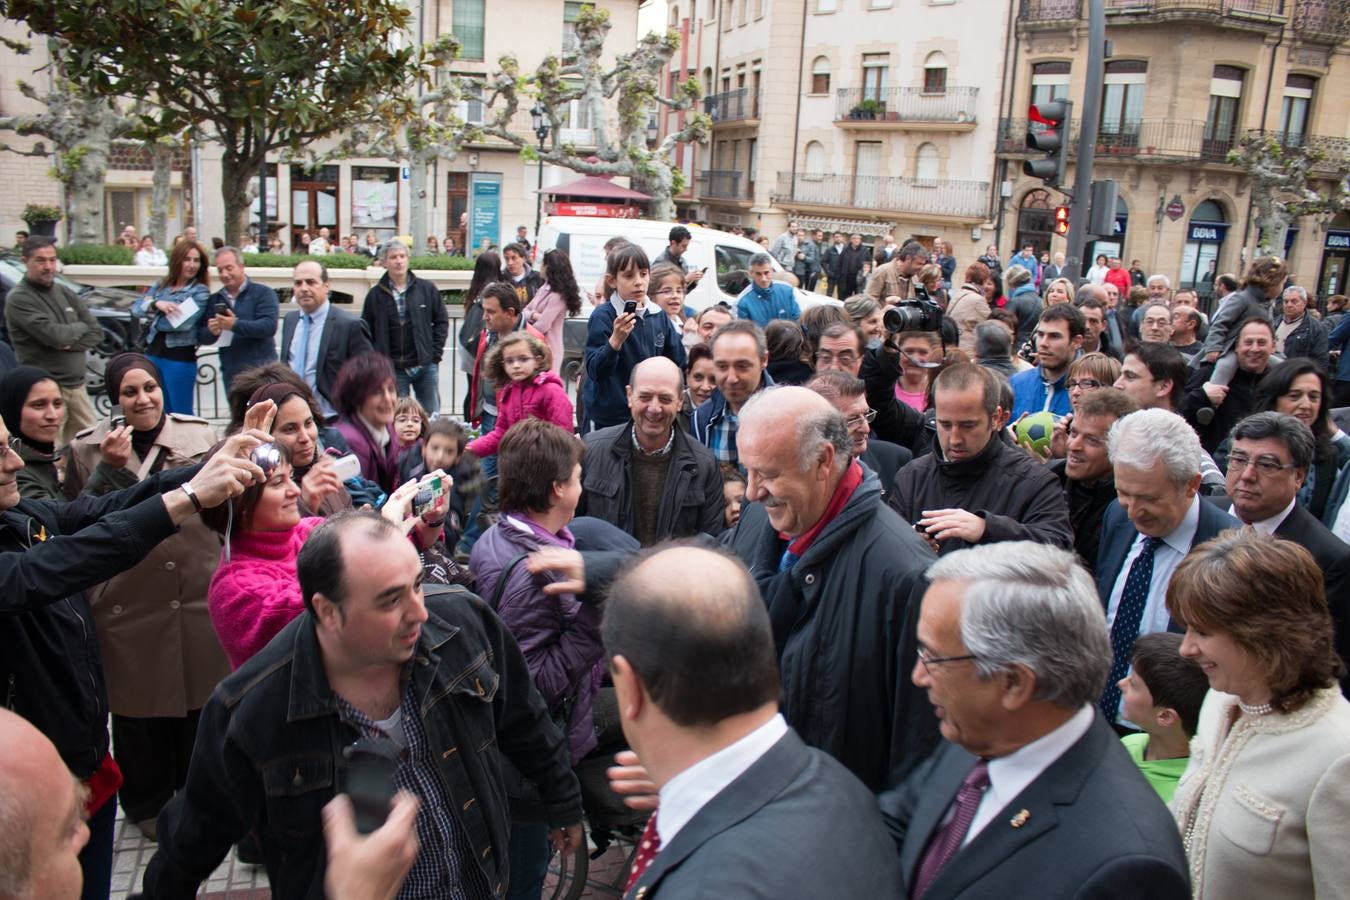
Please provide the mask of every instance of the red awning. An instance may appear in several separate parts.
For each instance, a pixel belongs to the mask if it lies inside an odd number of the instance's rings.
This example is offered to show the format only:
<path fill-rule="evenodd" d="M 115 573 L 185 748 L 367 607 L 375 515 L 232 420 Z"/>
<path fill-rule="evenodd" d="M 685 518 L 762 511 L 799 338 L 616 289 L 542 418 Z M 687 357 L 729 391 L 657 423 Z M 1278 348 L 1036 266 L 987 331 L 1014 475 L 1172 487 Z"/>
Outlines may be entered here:
<path fill-rule="evenodd" d="M 632 200 L 637 201 L 649 201 L 651 197 L 643 193 L 614 184 L 609 178 L 597 176 L 585 176 L 574 181 L 548 187 L 540 192 L 547 197 L 562 198 L 581 198 L 593 200 L 612 201 Z"/>

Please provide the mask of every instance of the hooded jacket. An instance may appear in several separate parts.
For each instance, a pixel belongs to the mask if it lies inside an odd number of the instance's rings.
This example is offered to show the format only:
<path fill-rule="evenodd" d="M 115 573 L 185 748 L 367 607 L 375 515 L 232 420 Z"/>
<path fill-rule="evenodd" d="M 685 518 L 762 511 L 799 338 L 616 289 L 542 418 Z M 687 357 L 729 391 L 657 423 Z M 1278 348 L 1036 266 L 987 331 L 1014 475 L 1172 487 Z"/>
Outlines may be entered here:
<path fill-rule="evenodd" d="M 496 399 L 498 413 L 494 429 L 469 443 L 465 448 L 480 458 L 495 454 L 505 433 L 516 423 L 531 417 L 554 423 L 570 433 L 574 430 L 574 412 L 559 376 L 550 371 L 543 371 L 522 382 L 513 382 L 497 390 Z"/>

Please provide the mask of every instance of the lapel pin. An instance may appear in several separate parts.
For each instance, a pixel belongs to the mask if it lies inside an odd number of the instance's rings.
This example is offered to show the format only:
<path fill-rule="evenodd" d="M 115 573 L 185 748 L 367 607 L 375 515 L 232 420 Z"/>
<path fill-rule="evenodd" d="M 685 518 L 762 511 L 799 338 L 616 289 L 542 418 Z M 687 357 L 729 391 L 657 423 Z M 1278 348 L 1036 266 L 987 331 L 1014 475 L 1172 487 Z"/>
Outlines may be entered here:
<path fill-rule="evenodd" d="M 1021 809 L 1010 821 L 1010 825 L 1014 828 L 1019 828 L 1026 824 L 1030 817 L 1030 812 L 1026 809 Z"/>

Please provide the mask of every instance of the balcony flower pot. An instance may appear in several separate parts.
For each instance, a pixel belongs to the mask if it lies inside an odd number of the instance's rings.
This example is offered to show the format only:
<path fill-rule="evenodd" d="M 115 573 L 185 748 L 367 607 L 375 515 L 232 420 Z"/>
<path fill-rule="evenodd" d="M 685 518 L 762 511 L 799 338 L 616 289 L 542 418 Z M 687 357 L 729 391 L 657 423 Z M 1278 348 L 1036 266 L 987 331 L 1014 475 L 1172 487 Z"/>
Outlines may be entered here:
<path fill-rule="evenodd" d="M 899 121 L 899 115 L 897 111 L 887 111 L 885 114 L 885 119 L 888 121 Z"/>
<path fill-rule="evenodd" d="M 26 205 L 22 213 L 21 217 L 29 227 L 30 234 L 36 236 L 56 237 L 56 226 L 62 217 L 62 213 L 59 207 L 49 206 L 31 203 Z"/>

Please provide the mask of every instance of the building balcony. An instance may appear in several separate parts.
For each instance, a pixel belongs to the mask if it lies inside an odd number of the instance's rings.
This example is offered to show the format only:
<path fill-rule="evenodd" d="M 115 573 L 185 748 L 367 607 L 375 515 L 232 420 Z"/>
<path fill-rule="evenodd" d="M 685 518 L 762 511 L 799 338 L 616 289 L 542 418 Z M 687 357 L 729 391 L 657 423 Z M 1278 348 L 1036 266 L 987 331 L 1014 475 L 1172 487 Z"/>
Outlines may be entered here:
<path fill-rule="evenodd" d="M 754 184 L 743 172 L 732 170 L 703 170 L 698 174 L 697 181 L 698 185 L 696 195 L 705 199 L 748 201 L 753 198 Z"/>
<path fill-rule="evenodd" d="M 987 182 L 872 176 L 779 172 L 774 203 L 794 207 L 816 207 L 843 208 L 888 213 L 895 212 L 962 219 L 984 219 L 988 207 L 990 186 Z"/>
<path fill-rule="evenodd" d="M 1076 26 L 1083 15 L 1082 0 L 1021 0 L 1018 17 L 1021 24 L 1035 28 L 1070 28 Z"/>
<path fill-rule="evenodd" d="M 754 124 L 759 118 L 758 100 L 749 89 L 743 88 L 710 95 L 704 98 L 704 110 L 712 119 L 714 125 L 730 123 Z"/>
<path fill-rule="evenodd" d="M 1307 40 L 1335 45 L 1350 39 L 1350 0 L 1296 0 L 1292 20 L 1292 29 L 1298 37 Z"/>
<path fill-rule="evenodd" d="M 1109 26 L 1132 23 L 1153 24 L 1177 21 L 1199 21 L 1222 27 L 1257 28 L 1279 27 L 1288 21 L 1288 9 L 1293 7 L 1295 0 L 1105 0 L 1105 9 Z M 1021 0 L 1018 18 L 1022 25 L 1037 29 L 1070 28 L 1076 26 L 1086 13 L 1082 0 Z M 1337 24 L 1335 8 L 1346 4 L 1347 0 L 1299 0 L 1314 8 L 1309 11 L 1310 25 L 1322 19 L 1327 27 Z M 1317 7 L 1328 7 L 1325 12 Z"/>
<path fill-rule="evenodd" d="M 979 89 L 975 87 L 949 87 L 941 92 L 926 92 L 918 87 L 891 87 L 882 89 L 842 88 L 836 91 L 835 124 L 841 128 L 863 130 L 882 130 L 889 129 L 943 131 L 971 131 L 976 123 L 975 105 Z"/>

